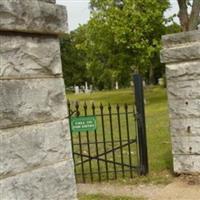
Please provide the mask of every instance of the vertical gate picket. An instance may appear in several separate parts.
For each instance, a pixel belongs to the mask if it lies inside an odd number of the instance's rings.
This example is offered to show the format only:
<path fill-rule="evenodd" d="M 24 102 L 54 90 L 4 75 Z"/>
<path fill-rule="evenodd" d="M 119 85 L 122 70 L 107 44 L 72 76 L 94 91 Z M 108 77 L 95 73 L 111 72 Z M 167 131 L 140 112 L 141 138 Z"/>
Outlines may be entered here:
<path fill-rule="evenodd" d="M 119 139 L 120 147 L 121 161 L 122 172 L 123 178 L 125 177 L 124 164 L 123 150 L 122 141 L 121 125 L 120 116 L 120 106 L 117 104 L 116 108 L 117 112 L 117 117 L 118 125 Z"/>
<path fill-rule="evenodd" d="M 108 152 L 107 151 L 106 142 L 105 132 L 104 119 L 104 108 L 101 102 L 100 107 L 101 116 L 102 128 L 103 140 L 104 152 Z M 107 182 L 109 180 L 108 167 L 107 157 L 107 153 L 105 153 L 104 158 L 105 156 L 105 162 L 106 172 L 106 176 Z"/>
<path fill-rule="evenodd" d="M 97 131 L 96 130 L 94 131 L 95 137 L 95 142 L 96 154 L 97 160 L 96 158 L 97 162 L 98 174 L 98 179 L 100 183 L 101 181 L 101 175 L 100 162 L 98 158 L 99 154 L 98 144 L 98 140 Z M 94 116 L 96 115 L 95 106 L 93 102 L 92 104 L 92 112 Z"/>
<path fill-rule="evenodd" d="M 89 133 L 90 132 L 86 131 L 87 145 L 88 154 L 89 158 L 89 163 L 90 177 L 92 183 L 93 181 L 93 174 L 92 167 L 92 163 L 90 158 L 91 158 L 90 146 L 90 142 Z M 84 113 L 86 117 L 87 115 L 87 105 L 85 101 L 83 108 L 84 108 Z"/>
<path fill-rule="evenodd" d="M 82 177 L 82 179 L 85 184 L 85 172 L 83 158 L 82 142 L 81 136 L 81 132 L 78 132 L 79 141 L 79 145 L 80 153 L 81 161 L 82 165 L 81 163 Z M 75 106 L 77 115 L 79 114 L 79 104 L 77 101 Z"/>
<path fill-rule="evenodd" d="M 125 112 L 126 124 L 127 137 L 128 143 L 130 140 L 130 135 L 129 126 L 128 111 L 128 106 L 126 103 L 124 107 L 125 108 Z M 130 170 L 130 174 L 131 178 L 133 178 L 132 163 L 131 149 L 130 142 L 128 145 L 129 159 Z"/>
<path fill-rule="evenodd" d="M 115 147 L 114 140 L 113 129 L 112 114 L 112 108 L 110 104 L 108 106 L 109 114 L 110 128 L 111 137 L 111 141 L 112 149 L 116 148 Z M 116 180 L 117 178 L 116 165 L 115 161 L 116 163 L 115 158 L 115 152 L 116 151 L 112 150 L 113 164 L 114 172 L 114 176 Z"/>

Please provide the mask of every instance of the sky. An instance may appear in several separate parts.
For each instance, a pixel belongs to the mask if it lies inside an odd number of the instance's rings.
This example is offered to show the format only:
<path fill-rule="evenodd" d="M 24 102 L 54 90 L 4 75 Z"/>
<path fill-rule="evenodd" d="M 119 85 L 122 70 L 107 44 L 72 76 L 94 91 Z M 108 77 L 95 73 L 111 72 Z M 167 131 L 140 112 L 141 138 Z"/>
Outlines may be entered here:
<path fill-rule="evenodd" d="M 90 15 L 89 8 L 89 0 L 56 0 L 57 2 L 57 4 L 65 5 L 67 7 L 68 15 L 69 31 L 71 31 L 75 29 L 81 24 L 87 23 L 88 20 Z M 168 16 L 170 16 L 178 12 L 178 7 L 177 0 L 170 0 L 171 4 L 171 8 L 167 11 L 165 15 Z M 178 22 L 178 20 L 176 17 L 175 21 Z"/>

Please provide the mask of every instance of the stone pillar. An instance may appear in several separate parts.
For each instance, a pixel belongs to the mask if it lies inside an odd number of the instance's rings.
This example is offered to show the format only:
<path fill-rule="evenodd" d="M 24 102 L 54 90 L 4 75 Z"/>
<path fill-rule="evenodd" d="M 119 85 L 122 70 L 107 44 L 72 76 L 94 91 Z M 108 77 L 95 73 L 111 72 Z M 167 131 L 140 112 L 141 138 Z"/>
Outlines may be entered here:
<path fill-rule="evenodd" d="M 174 167 L 174 171 L 177 173 L 200 173 L 200 31 L 193 31 L 191 32 L 181 33 L 163 36 L 163 49 L 161 52 L 161 59 L 163 63 L 166 63 L 166 71 L 168 94 L 169 108 L 170 122 L 170 126 L 172 142 L 172 146 Z"/>
<path fill-rule="evenodd" d="M 0 0 L 0 200 L 72 200 L 76 199 L 76 191 L 73 167 L 70 136 L 67 115 L 67 110 L 65 98 L 64 81 L 62 75 L 59 40 L 58 35 L 67 31 L 67 14 L 64 6 L 55 5 L 55 0 Z"/>

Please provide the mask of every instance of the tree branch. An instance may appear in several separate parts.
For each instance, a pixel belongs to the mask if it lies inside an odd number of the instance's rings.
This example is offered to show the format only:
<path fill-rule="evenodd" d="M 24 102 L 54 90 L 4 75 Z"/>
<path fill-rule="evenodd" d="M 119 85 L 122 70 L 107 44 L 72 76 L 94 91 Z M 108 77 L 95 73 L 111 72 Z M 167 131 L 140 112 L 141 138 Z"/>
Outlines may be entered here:
<path fill-rule="evenodd" d="M 191 13 L 189 21 L 189 30 L 196 30 L 198 25 L 198 21 L 200 12 L 200 0 L 193 0 L 192 12 Z"/>
<path fill-rule="evenodd" d="M 189 27 L 189 18 L 187 9 L 187 5 L 186 0 L 177 0 L 179 5 L 179 10 L 180 8 L 178 16 L 180 20 L 181 26 L 183 31 L 188 31 Z M 198 1 L 200 0 L 196 0 Z"/>

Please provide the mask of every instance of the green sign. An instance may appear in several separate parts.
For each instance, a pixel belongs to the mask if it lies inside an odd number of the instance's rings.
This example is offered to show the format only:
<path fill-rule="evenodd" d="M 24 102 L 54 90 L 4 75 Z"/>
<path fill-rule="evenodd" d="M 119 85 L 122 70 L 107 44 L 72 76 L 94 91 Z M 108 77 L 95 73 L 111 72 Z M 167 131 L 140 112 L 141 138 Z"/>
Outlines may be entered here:
<path fill-rule="evenodd" d="M 87 116 L 83 117 L 71 117 L 70 121 L 71 125 L 71 131 L 74 132 L 80 132 L 91 131 L 95 131 L 96 129 L 96 117 L 94 116 Z"/>

